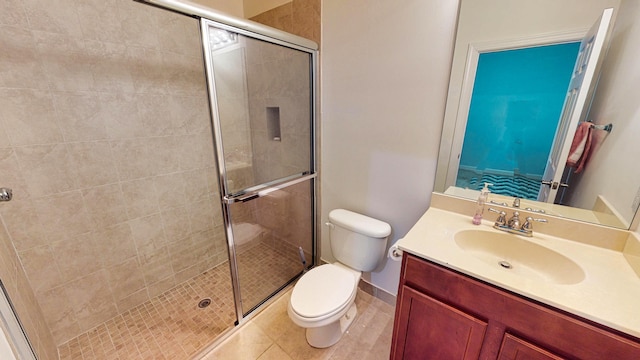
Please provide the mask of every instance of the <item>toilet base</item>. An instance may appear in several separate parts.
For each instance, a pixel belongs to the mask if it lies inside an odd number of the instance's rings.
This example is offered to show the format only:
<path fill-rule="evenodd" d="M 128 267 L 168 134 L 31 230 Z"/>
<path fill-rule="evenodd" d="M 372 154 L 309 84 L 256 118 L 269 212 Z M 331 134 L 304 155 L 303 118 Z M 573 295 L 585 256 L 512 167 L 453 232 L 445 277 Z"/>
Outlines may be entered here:
<path fill-rule="evenodd" d="M 310 346 L 317 348 L 327 348 L 337 343 L 353 322 L 357 314 L 357 309 L 355 301 L 350 307 L 346 314 L 337 321 L 323 326 L 312 328 L 306 328 L 306 339 Z"/>

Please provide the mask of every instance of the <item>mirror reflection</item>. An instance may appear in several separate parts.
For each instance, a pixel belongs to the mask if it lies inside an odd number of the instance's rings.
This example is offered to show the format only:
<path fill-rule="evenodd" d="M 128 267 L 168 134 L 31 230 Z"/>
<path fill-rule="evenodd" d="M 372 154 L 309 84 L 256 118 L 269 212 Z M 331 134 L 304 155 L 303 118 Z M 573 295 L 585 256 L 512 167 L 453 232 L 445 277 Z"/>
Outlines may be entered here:
<path fill-rule="evenodd" d="M 515 4 L 507 0 L 462 0 L 436 180 L 436 191 L 475 199 L 485 182 L 494 184 L 490 200 L 511 204 L 515 197 L 522 198 L 522 205 L 551 215 L 567 217 L 628 229 L 640 202 L 640 171 L 620 158 L 632 154 L 640 155 L 640 148 L 630 136 L 640 136 L 640 131 L 634 123 L 638 106 L 626 93 L 638 87 L 637 83 L 623 77 L 624 88 L 618 76 L 637 72 L 629 57 L 640 56 L 637 44 L 640 40 L 634 21 L 639 15 L 637 0 L 540 1 Z M 567 158 L 581 154 L 583 162 L 567 163 Z M 624 149 L 624 155 L 616 154 L 614 149 Z M 582 137 L 578 136 L 581 128 L 586 129 Z M 576 60 L 583 62 L 574 68 Z"/>
<path fill-rule="evenodd" d="M 556 130 L 580 45 L 579 41 L 566 43 L 544 45 L 527 48 L 499 50 L 479 54 L 456 181 L 455 187 L 478 189 L 484 182 L 493 183 L 492 193 L 537 200 L 541 182 Z"/>

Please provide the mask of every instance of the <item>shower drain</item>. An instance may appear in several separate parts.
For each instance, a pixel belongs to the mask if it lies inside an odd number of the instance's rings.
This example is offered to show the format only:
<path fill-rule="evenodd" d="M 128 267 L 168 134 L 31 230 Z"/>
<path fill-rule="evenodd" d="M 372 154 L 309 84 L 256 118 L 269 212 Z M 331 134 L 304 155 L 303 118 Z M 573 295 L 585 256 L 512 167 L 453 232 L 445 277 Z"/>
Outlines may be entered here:
<path fill-rule="evenodd" d="M 199 301 L 198 306 L 200 308 L 204 308 L 208 307 L 211 303 L 211 299 L 207 298 Z"/>
<path fill-rule="evenodd" d="M 512 267 L 512 266 L 509 262 L 505 261 L 499 261 L 498 264 L 502 267 L 506 269 L 511 269 Z"/>

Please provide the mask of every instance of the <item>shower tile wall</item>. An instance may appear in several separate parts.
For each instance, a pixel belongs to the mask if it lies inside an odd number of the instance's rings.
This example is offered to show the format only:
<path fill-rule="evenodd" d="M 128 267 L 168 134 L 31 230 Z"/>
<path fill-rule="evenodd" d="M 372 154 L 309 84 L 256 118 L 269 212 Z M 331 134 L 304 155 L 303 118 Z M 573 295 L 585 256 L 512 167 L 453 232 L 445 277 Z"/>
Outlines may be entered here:
<path fill-rule="evenodd" d="M 0 277 L 6 289 L 25 330 L 29 333 L 32 345 L 41 360 L 55 359 L 55 354 L 57 354 L 56 346 L 46 323 L 35 296 L 29 284 L 10 239 L 3 225 L 0 222 Z"/>
<path fill-rule="evenodd" d="M 57 345 L 227 259 L 222 226 L 197 20 L 129 1 L 105 0 L 0 0 L 0 186 L 14 188 L 14 201 L 0 204 L 0 215 L 19 258 L 19 264 L 9 249 L 2 249 L 3 275 L 14 266 L 19 270 L 8 279 L 21 285 L 21 263 L 54 341 Z M 26 290 L 18 294 L 22 315 L 32 312 L 30 337 L 37 337 L 48 350 L 51 345 L 34 301 Z"/>
<path fill-rule="evenodd" d="M 244 37 L 239 37 L 240 47 L 213 52 L 214 65 L 213 69 L 216 87 L 216 99 L 218 103 L 218 116 L 226 121 L 220 121 L 221 131 L 224 135 L 224 143 L 225 167 L 228 179 L 229 192 L 233 193 L 246 188 L 254 184 L 251 166 L 252 160 L 252 152 L 249 123 L 248 100 L 244 50 L 245 42 Z"/>
<path fill-rule="evenodd" d="M 320 22 L 321 5 L 320 0 L 294 0 L 270 10 L 262 13 L 251 18 L 251 20 L 300 36 L 314 41 L 318 44 L 320 44 L 321 31 Z"/>
<path fill-rule="evenodd" d="M 310 168 L 309 152 L 310 148 L 310 96 L 309 59 L 308 54 L 258 41 L 253 41 L 247 44 L 247 82 L 251 128 L 251 140 L 253 151 L 253 159 L 254 179 L 257 184 L 302 172 Z M 279 122 L 281 137 L 277 142 L 269 135 L 267 108 L 279 108 Z"/>

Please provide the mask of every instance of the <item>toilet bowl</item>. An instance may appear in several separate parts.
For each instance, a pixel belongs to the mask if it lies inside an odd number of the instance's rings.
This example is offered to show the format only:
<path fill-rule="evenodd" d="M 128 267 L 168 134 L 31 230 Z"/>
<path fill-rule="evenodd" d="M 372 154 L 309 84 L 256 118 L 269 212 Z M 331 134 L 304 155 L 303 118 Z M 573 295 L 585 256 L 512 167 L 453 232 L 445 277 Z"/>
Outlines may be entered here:
<path fill-rule="evenodd" d="M 386 249 L 386 240 L 391 230 L 389 224 L 346 210 L 338 209 L 331 212 L 329 218 L 330 236 L 333 252 L 338 261 L 313 268 L 302 276 L 294 286 L 288 306 L 288 315 L 294 323 L 306 329 L 306 340 L 312 347 L 325 348 L 335 344 L 353 322 L 357 314 L 355 301 L 359 282 L 363 271 L 372 271 L 376 266 Z"/>
<path fill-rule="evenodd" d="M 355 300 L 361 273 L 348 268 L 340 263 L 323 265 L 314 268 L 304 275 L 297 283 L 292 292 L 288 308 L 288 315 L 296 325 L 306 328 L 306 335 L 307 341 L 311 346 L 319 348 L 326 348 L 336 343 L 353 321 L 357 312 Z"/>

